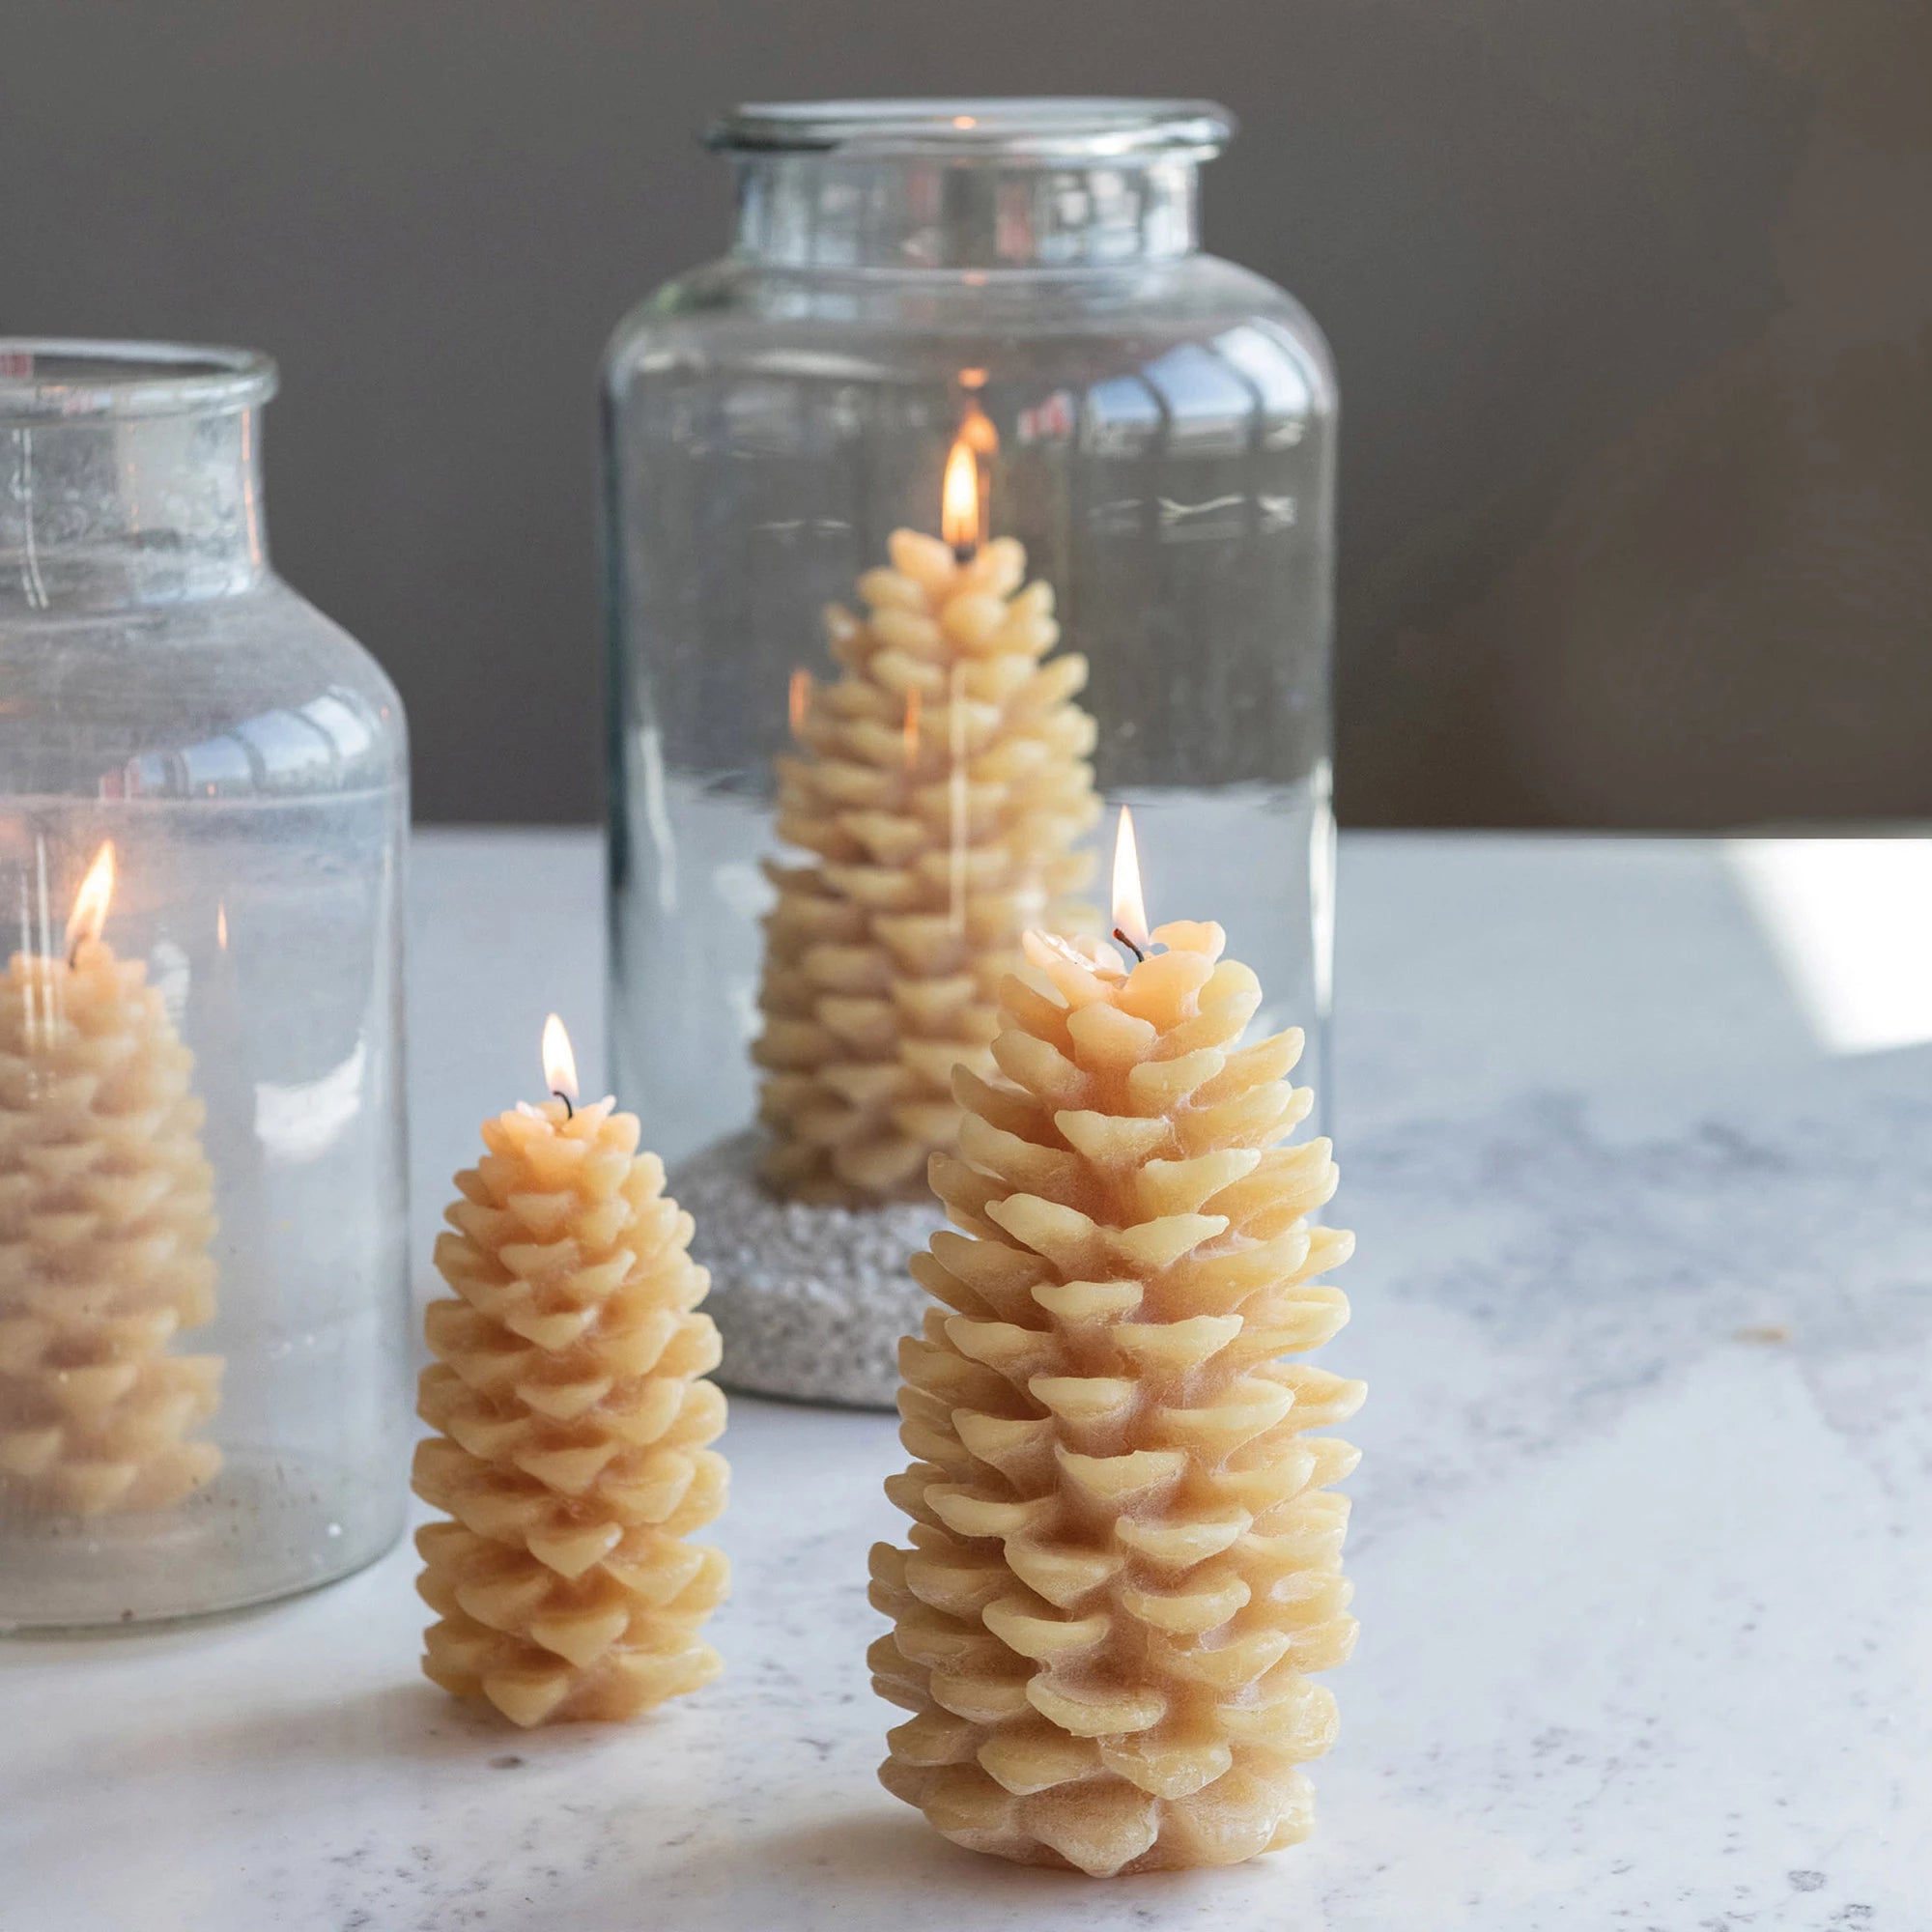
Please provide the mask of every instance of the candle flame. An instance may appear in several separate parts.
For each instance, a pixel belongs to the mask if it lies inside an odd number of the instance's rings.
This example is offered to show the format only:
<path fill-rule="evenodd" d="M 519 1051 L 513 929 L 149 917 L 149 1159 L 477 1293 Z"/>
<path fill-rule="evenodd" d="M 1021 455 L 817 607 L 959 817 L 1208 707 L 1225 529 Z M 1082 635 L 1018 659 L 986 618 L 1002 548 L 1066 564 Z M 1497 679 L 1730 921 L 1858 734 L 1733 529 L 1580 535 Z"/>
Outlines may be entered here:
<path fill-rule="evenodd" d="M 952 444 L 944 474 L 942 490 L 941 534 L 945 542 L 958 550 L 976 547 L 982 538 L 980 495 L 978 463 L 970 437 L 964 429 Z"/>
<path fill-rule="evenodd" d="M 799 667 L 792 671 L 789 683 L 787 705 L 789 728 L 794 739 L 800 739 L 810 705 L 813 684 L 812 674 L 807 668 Z"/>
<path fill-rule="evenodd" d="M 218 949 L 225 952 L 229 945 L 229 928 L 224 900 L 217 905 L 216 936 Z"/>
<path fill-rule="evenodd" d="M 574 1053 L 566 1028 L 558 1015 L 554 1012 L 547 1017 L 542 1037 L 542 1060 L 547 1090 L 574 1102 L 579 1094 L 579 1084 Z"/>
<path fill-rule="evenodd" d="M 110 907 L 115 884 L 116 864 L 113 842 L 108 840 L 102 843 L 81 884 L 66 930 L 66 940 L 70 954 L 84 941 L 99 939 Z"/>
<path fill-rule="evenodd" d="M 1113 867 L 1113 923 L 1118 931 L 1143 953 L 1151 945 L 1134 828 L 1129 808 L 1122 806 Z"/>
<path fill-rule="evenodd" d="M 916 687 L 909 690 L 907 695 L 903 727 L 903 759 L 905 768 L 909 773 L 916 768 L 919 755 L 922 704 L 922 692 Z"/>

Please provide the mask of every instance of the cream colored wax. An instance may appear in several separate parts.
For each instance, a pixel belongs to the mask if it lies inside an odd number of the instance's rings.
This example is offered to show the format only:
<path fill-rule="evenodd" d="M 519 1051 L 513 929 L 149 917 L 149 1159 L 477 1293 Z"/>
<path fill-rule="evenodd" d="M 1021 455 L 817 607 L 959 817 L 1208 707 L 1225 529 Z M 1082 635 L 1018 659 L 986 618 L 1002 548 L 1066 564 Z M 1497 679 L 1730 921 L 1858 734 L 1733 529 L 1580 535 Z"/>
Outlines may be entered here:
<path fill-rule="evenodd" d="M 1067 900 L 1090 877 L 1092 859 L 1073 849 L 1098 819 L 1091 764 L 1095 723 L 1072 698 L 1087 681 L 1087 661 L 1075 653 L 1048 657 L 1060 638 L 1049 584 L 1025 582 L 1025 551 L 1009 538 L 987 543 L 962 562 L 939 540 L 902 528 L 890 539 L 891 563 L 859 579 L 863 616 L 835 606 L 826 618 L 839 678 L 795 704 L 794 727 L 803 754 L 780 759 L 779 838 L 812 855 L 804 866 L 767 867 L 779 897 L 767 920 L 759 1042 L 767 1181 L 788 1199 L 845 1206 L 924 1197 L 927 1156 L 953 1144 L 961 1116 L 950 1084 L 954 1065 L 988 1069 L 1000 980 L 1017 963 L 1023 929 L 1090 930 L 1094 916 Z"/>
<path fill-rule="evenodd" d="M 453 1294 L 430 1304 L 425 1327 L 434 1361 L 421 1377 L 418 1412 L 436 1433 L 417 1447 L 415 1492 L 452 1520 L 420 1530 L 421 1594 L 440 1619 L 427 1633 L 425 1673 L 455 1695 L 486 1699 L 516 1723 L 627 1719 L 711 1680 L 723 1666 L 698 1629 L 725 1596 L 728 1567 L 718 1549 L 685 1540 L 724 1509 L 729 1469 L 711 1444 L 725 1425 L 724 1397 L 704 1376 L 720 1359 L 717 1328 L 697 1308 L 710 1279 L 688 1256 L 693 1220 L 663 1193 L 664 1170 L 656 1154 L 638 1152 L 639 1120 L 605 1101 L 574 1110 L 561 1097 L 487 1121 L 480 1163 L 460 1175 L 436 1261 Z"/>
<path fill-rule="evenodd" d="M 28 1514 L 129 1511 L 169 1505 L 211 1481 L 222 1463 L 219 1449 L 192 1435 L 217 1408 L 222 1358 L 172 1352 L 179 1332 L 208 1322 L 214 1311 L 213 1176 L 201 1144 L 203 1105 L 189 1090 L 193 1062 L 139 961 L 122 960 L 101 938 L 81 936 L 70 957 L 15 952 L 0 981 L 0 1502 Z"/>
<path fill-rule="evenodd" d="M 1354 1466 L 1353 1450 L 1316 1432 L 1357 1407 L 1362 1386 L 1288 1357 L 1320 1345 L 1347 1320 L 1347 1298 L 1315 1277 L 1349 1255 L 1351 1236 L 1308 1223 L 1337 1180 L 1326 1141 L 1282 1146 L 1311 1098 L 1287 1081 L 1302 1041 L 1297 1032 L 1239 1044 L 1262 995 L 1252 971 L 1221 957 L 1221 928 L 1182 922 L 1154 932 L 1155 952 L 1129 970 L 1105 947 L 1091 955 L 1028 935 L 1029 971 L 1007 981 L 993 1077 L 957 1076 L 965 1114 L 957 1156 L 936 1156 L 931 1179 L 959 1231 L 938 1234 L 913 1269 L 934 1299 L 923 1335 L 903 1343 L 902 1438 L 915 1461 L 887 1490 L 912 1520 L 908 1547 L 877 1546 L 872 1601 L 895 1621 L 871 1652 L 877 1689 L 911 1715 L 892 1732 L 882 1780 L 954 1842 L 1018 1861 L 1074 1867 L 1091 1875 L 1231 1862 L 1299 1840 L 1310 1830 L 1311 1791 L 1299 1768 L 1332 1742 L 1335 1703 L 1312 1675 L 1347 1658 L 1354 1633 L 1340 1557 L 1348 1506 L 1327 1487 Z"/>

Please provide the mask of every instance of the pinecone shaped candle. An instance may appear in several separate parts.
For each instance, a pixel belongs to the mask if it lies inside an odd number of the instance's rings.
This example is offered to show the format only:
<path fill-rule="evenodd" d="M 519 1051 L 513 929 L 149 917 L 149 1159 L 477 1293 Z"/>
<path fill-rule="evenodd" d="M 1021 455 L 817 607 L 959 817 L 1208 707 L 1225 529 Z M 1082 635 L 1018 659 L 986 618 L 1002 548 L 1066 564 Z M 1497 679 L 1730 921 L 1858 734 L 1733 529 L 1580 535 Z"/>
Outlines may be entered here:
<path fill-rule="evenodd" d="M 1153 935 L 1167 948 L 1132 967 L 1028 934 L 1033 974 L 1008 981 L 993 1081 L 962 1071 L 960 1158 L 935 1157 L 932 1179 L 960 1231 L 938 1234 L 914 1271 L 939 1305 L 902 1349 L 904 1441 L 917 1461 L 887 1489 L 913 1520 L 909 1548 L 875 1548 L 873 1601 L 895 1624 L 871 1652 L 877 1690 L 914 1714 L 893 1731 L 881 1779 L 956 1843 L 1024 1862 L 1072 1866 L 1093 1875 L 1235 1861 L 1303 1838 L 1312 1796 L 1298 1766 L 1327 1749 L 1336 1727 L 1332 1696 L 1309 1676 L 1347 1658 L 1355 1634 L 1340 1566 L 1347 1504 L 1327 1488 L 1355 1464 L 1352 1449 L 1311 1433 L 1355 1410 L 1362 1385 L 1281 1357 L 1319 1346 L 1347 1320 L 1346 1297 L 1313 1278 L 1348 1257 L 1351 1236 L 1306 1223 L 1336 1185 L 1327 1142 L 1279 1147 L 1311 1101 L 1285 1080 L 1300 1050 L 1298 1032 L 1236 1045 L 1262 996 L 1252 972 L 1224 960 L 1219 926 L 1177 923 Z"/>
<path fill-rule="evenodd" d="M 163 1507 L 205 1486 L 222 1466 L 219 1449 L 190 1436 L 217 1408 L 223 1359 L 172 1352 L 175 1337 L 213 1317 L 213 1175 L 200 1142 L 204 1107 L 188 1089 L 193 1064 L 141 961 L 120 959 L 99 935 L 113 887 L 113 846 L 103 846 L 77 897 L 67 956 L 15 952 L 0 981 L 0 1501 L 33 1515 L 92 1515 Z"/>
<path fill-rule="evenodd" d="M 1092 860 L 1072 849 L 1098 820 L 1090 764 L 1095 724 L 1072 700 L 1087 679 L 1086 660 L 1072 653 L 1042 662 L 1059 639 L 1049 584 L 1024 582 L 1025 551 L 1009 538 L 987 543 L 961 563 L 949 544 L 905 528 L 890 538 L 891 565 L 860 578 L 864 618 L 835 607 L 826 617 L 839 680 L 795 703 L 795 730 L 808 754 L 780 760 L 779 837 L 815 855 L 809 866 L 767 868 L 780 897 L 765 922 L 761 1116 L 771 1135 L 764 1178 L 785 1198 L 844 1207 L 924 1197 L 927 1155 L 952 1146 L 960 1118 L 950 1081 L 955 1065 L 988 1072 L 999 982 L 1017 962 L 1023 929 L 1080 930 L 1092 918 L 1065 900 L 1088 879 Z"/>
<path fill-rule="evenodd" d="M 485 1157 L 461 1176 L 436 1263 L 455 1296 L 430 1304 L 425 1328 L 435 1361 L 421 1376 L 418 1412 L 438 1433 L 417 1447 L 415 1491 L 454 1520 L 419 1530 L 420 1594 L 441 1619 L 426 1634 L 425 1673 L 455 1695 L 485 1698 L 517 1723 L 626 1719 L 715 1678 L 722 1661 L 697 1632 L 726 1593 L 727 1566 L 719 1550 L 683 1540 L 724 1509 L 729 1470 L 711 1444 L 725 1426 L 724 1397 L 704 1376 L 720 1359 L 716 1327 L 697 1308 L 709 1277 L 687 1254 L 694 1223 L 665 1193 L 659 1157 L 637 1151 L 639 1122 L 608 1100 L 575 1110 L 561 1094 L 538 1107 L 523 1105 L 484 1124 Z M 576 1081 L 547 1063 L 569 1052 L 554 1015 L 545 1058 L 554 1087 Z"/>

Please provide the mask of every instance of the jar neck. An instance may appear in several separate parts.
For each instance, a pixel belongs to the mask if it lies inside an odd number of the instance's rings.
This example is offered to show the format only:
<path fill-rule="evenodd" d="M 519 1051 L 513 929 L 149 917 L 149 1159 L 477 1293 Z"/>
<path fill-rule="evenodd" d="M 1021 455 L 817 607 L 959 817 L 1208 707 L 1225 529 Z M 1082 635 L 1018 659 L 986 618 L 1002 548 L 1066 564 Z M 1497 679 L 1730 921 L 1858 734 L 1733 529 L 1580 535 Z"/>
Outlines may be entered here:
<path fill-rule="evenodd" d="M 260 411 L 253 406 L 167 413 L 0 419 L 0 608 L 59 611 L 239 594 L 261 580 L 269 569 L 260 469 Z"/>
<path fill-rule="evenodd" d="M 1194 156 L 1161 156 L 1095 163 L 942 154 L 864 156 L 835 153 L 740 154 L 735 256 L 768 267 L 888 271 L 1052 270 L 1175 259 L 1197 248 L 1198 166 Z"/>

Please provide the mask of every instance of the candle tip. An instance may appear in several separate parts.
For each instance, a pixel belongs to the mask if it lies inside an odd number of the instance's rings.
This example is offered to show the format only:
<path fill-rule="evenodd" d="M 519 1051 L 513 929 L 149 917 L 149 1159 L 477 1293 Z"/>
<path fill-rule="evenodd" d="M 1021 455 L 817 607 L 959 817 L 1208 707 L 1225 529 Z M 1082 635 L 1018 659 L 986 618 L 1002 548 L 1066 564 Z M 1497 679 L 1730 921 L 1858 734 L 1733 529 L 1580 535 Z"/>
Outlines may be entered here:
<path fill-rule="evenodd" d="M 952 444 L 943 475 L 941 527 L 942 539 L 952 548 L 956 562 L 970 561 L 982 538 L 984 522 L 979 461 L 973 440 L 964 429 Z"/>
<path fill-rule="evenodd" d="M 1121 807 L 1113 867 L 1113 912 L 1114 935 L 1130 948 L 1138 958 L 1144 958 L 1151 943 L 1133 820 L 1129 807 Z"/>
<path fill-rule="evenodd" d="M 542 1038 L 542 1060 L 546 1088 L 565 1103 L 569 1111 L 580 1090 L 574 1053 L 568 1033 L 559 1015 L 554 1012 L 547 1016 Z"/>
<path fill-rule="evenodd" d="M 99 939 L 113 897 L 116 874 L 115 849 L 112 840 L 104 840 L 99 847 L 77 892 L 66 931 L 70 964 L 75 959 L 82 944 Z"/>

